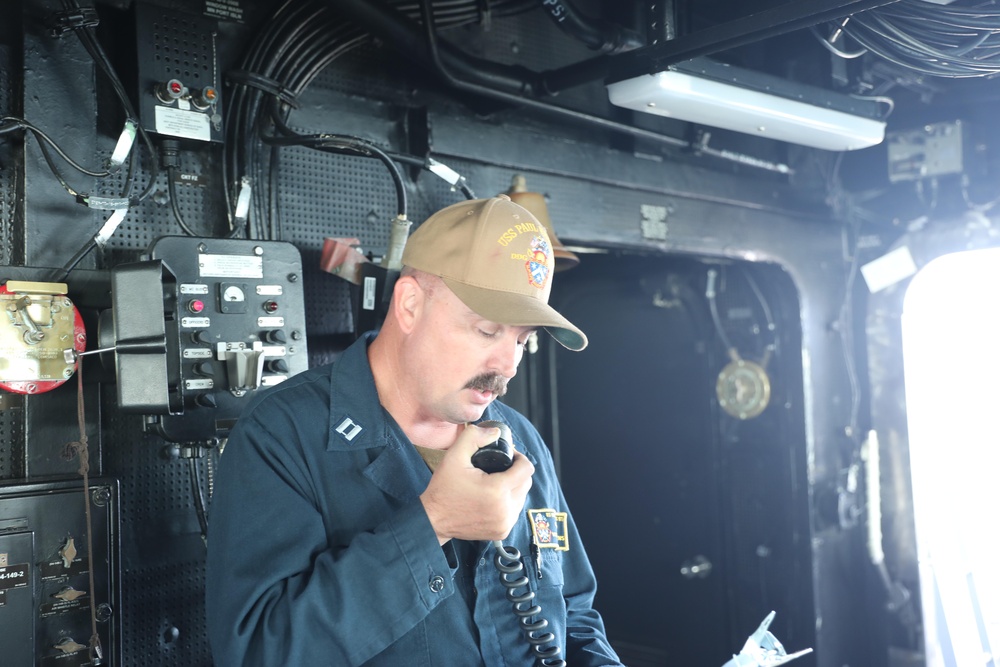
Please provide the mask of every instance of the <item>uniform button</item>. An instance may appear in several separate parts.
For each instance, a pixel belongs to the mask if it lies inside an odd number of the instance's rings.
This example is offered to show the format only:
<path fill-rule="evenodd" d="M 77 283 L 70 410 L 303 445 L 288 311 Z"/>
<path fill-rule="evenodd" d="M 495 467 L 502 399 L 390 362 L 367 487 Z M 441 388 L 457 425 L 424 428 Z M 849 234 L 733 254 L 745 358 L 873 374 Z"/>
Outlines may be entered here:
<path fill-rule="evenodd" d="M 443 577 L 439 575 L 435 575 L 430 578 L 429 583 L 429 587 L 431 591 L 435 593 L 439 593 L 443 590 L 445 585 L 445 581 Z"/>
<path fill-rule="evenodd" d="M 480 565 L 481 566 L 486 564 L 486 560 L 485 558 L 481 558 L 479 563 Z"/>

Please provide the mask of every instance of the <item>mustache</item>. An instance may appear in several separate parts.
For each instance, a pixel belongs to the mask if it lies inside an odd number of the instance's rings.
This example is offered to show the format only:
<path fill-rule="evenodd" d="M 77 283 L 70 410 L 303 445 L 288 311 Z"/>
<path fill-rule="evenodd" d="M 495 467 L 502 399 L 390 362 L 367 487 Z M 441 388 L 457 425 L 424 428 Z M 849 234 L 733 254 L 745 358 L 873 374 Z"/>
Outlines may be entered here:
<path fill-rule="evenodd" d="M 507 391 L 508 378 L 496 373 L 485 373 L 475 377 L 468 382 L 465 388 L 480 391 L 489 391 L 493 393 L 498 397 L 502 397 Z"/>

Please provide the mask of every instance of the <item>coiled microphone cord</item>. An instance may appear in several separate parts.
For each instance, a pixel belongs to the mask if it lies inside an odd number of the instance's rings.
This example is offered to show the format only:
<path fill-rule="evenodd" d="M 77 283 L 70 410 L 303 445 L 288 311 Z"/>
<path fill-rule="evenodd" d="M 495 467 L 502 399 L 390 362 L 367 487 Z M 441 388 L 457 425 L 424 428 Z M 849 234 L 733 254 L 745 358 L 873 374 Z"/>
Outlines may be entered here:
<path fill-rule="evenodd" d="M 500 582 L 505 589 L 506 598 L 512 603 L 513 611 L 534 655 L 542 667 L 566 667 L 566 662 L 559 657 L 561 649 L 555 642 L 555 635 L 550 632 L 543 632 L 548 625 L 548 621 L 541 615 L 541 607 L 534 602 L 535 594 L 530 587 L 528 578 L 524 573 L 524 567 L 519 549 L 505 545 L 500 541 L 492 541 L 496 551 L 493 562 L 499 573 Z M 523 587 L 524 593 L 517 593 Z M 531 619 L 535 617 L 539 617 L 535 622 Z"/>

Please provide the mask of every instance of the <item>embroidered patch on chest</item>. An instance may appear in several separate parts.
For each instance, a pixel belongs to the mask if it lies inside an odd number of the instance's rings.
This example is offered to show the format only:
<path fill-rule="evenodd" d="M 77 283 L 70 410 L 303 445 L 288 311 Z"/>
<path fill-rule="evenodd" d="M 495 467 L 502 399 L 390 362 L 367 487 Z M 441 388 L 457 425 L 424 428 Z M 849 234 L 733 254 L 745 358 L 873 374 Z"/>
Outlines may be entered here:
<path fill-rule="evenodd" d="M 564 551 L 569 551 L 567 516 L 567 512 L 558 512 L 552 509 L 529 509 L 528 513 L 534 542 L 538 548 L 549 548 Z"/>

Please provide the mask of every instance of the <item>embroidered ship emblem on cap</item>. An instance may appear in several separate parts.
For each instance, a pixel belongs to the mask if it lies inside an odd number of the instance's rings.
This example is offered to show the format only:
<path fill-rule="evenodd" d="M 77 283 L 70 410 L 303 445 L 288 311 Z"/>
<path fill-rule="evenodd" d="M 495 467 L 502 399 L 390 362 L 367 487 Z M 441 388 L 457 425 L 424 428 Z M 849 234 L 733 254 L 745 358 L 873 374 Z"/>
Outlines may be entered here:
<path fill-rule="evenodd" d="M 548 277 L 551 272 L 549 264 L 550 249 L 548 241 L 539 236 L 535 236 L 531 239 L 530 246 L 529 258 L 526 264 L 526 268 L 529 278 L 529 283 L 535 287 L 540 289 L 544 287 Z"/>

